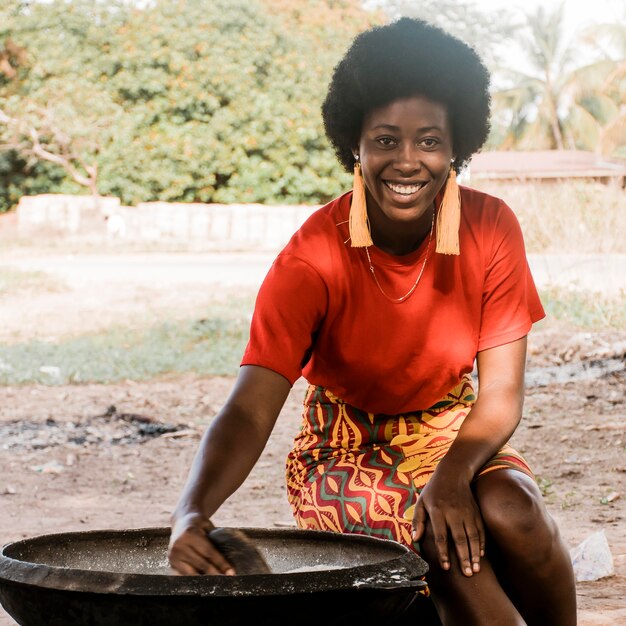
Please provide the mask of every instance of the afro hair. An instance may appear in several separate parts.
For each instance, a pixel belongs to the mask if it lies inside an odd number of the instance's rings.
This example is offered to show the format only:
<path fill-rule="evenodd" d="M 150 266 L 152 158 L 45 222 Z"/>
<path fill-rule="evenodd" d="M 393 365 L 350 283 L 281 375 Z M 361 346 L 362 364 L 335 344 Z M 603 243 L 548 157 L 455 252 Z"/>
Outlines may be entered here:
<path fill-rule="evenodd" d="M 402 18 L 389 24 L 374 27 L 357 35 L 342 59 L 335 67 L 322 108 L 322 115 L 326 134 L 334 148 L 340 163 L 350 172 L 354 165 L 353 150 L 358 146 L 364 116 L 370 111 L 398 99 L 419 95 L 444 105 L 451 125 L 455 158 L 454 167 L 458 173 L 486 140 L 489 130 L 490 101 L 489 88 L 490 77 L 487 69 L 474 49 L 459 39 L 425 21 L 409 18 Z"/>

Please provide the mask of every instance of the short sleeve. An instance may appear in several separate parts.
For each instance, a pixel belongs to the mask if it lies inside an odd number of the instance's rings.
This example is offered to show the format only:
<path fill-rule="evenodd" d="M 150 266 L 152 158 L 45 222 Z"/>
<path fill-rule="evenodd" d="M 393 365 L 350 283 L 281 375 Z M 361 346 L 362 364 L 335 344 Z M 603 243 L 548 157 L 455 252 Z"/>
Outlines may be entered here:
<path fill-rule="evenodd" d="M 315 339 L 316 332 L 324 317 L 328 302 L 328 293 L 325 284 L 318 272 L 305 261 L 291 254 L 283 253 L 277 257 L 259 289 L 251 322 L 249 340 L 240 365 L 255 365 L 265 367 L 282 375 L 293 385 L 301 376 L 303 367 L 308 362 Z"/>
<path fill-rule="evenodd" d="M 522 231 L 516 216 L 509 207 L 501 202 L 491 233 L 485 237 L 488 244 L 482 302 L 482 308 L 478 350 L 483 350 L 512 342 L 525 336 L 530 330 L 533 323 L 542 319 L 545 315 L 527 260 Z"/>

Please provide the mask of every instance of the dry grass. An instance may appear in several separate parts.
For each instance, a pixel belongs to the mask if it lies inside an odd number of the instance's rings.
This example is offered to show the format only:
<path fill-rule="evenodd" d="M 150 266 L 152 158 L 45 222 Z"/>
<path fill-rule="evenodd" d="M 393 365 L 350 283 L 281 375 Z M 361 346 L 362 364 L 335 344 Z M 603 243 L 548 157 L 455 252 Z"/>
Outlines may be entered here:
<path fill-rule="evenodd" d="M 472 182 L 471 185 L 505 200 L 518 216 L 523 230 L 528 253 L 594 254 L 626 253 L 626 191 L 617 185 L 575 181 L 549 183 L 516 183 Z"/>

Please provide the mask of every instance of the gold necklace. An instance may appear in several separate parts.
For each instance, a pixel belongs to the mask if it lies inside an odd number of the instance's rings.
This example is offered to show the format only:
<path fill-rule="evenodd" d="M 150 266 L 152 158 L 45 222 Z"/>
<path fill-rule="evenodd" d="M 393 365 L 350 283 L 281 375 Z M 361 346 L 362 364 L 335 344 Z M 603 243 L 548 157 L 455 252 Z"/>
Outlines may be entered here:
<path fill-rule="evenodd" d="M 389 300 L 394 303 L 402 303 L 410 297 L 416 289 L 424 271 L 427 260 L 429 256 L 430 248 L 434 227 L 435 212 L 433 209 L 433 217 L 427 245 L 425 257 L 419 273 L 414 283 L 407 293 L 399 298 L 393 298 L 384 291 L 375 273 L 369 252 L 369 246 L 365 248 L 366 253 L 369 264 L 369 269 L 381 293 Z"/>

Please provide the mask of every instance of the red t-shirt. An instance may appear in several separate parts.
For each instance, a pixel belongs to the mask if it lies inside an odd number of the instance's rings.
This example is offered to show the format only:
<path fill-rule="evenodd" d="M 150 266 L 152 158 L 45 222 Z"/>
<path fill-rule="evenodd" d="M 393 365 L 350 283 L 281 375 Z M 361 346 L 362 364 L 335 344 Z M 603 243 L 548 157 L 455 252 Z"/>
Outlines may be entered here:
<path fill-rule="evenodd" d="M 472 371 L 477 352 L 516 340 L 528 334 L 532 324 L 545 315 L 529 270 L 521 229 L 513 212 L 501 199 L 461 186 L 462 202 L 459 257 L 434 253 L 435 235 L 418 289 L 400 305 L 385 297 L 373 279 L 364 248 L 350 247 L 347 221 L 352 193 L 342 195 L 314 213 L 293 236 L 274 261 L 258 293 L 247 346 L 241 364 L 262 366 L 281 374 L 292 384 L 302 376 L 311 384 L 323 386 L 353 406 L 369 412 L 391 414 L 429 408 L 457 384 L 463 375 Z M 398 298 L 408 291 L 422 268 L 428 237 L 417 251 L 396 257 L 372 246 L 369 250 L 378 280 L 387 295 Z"/>

